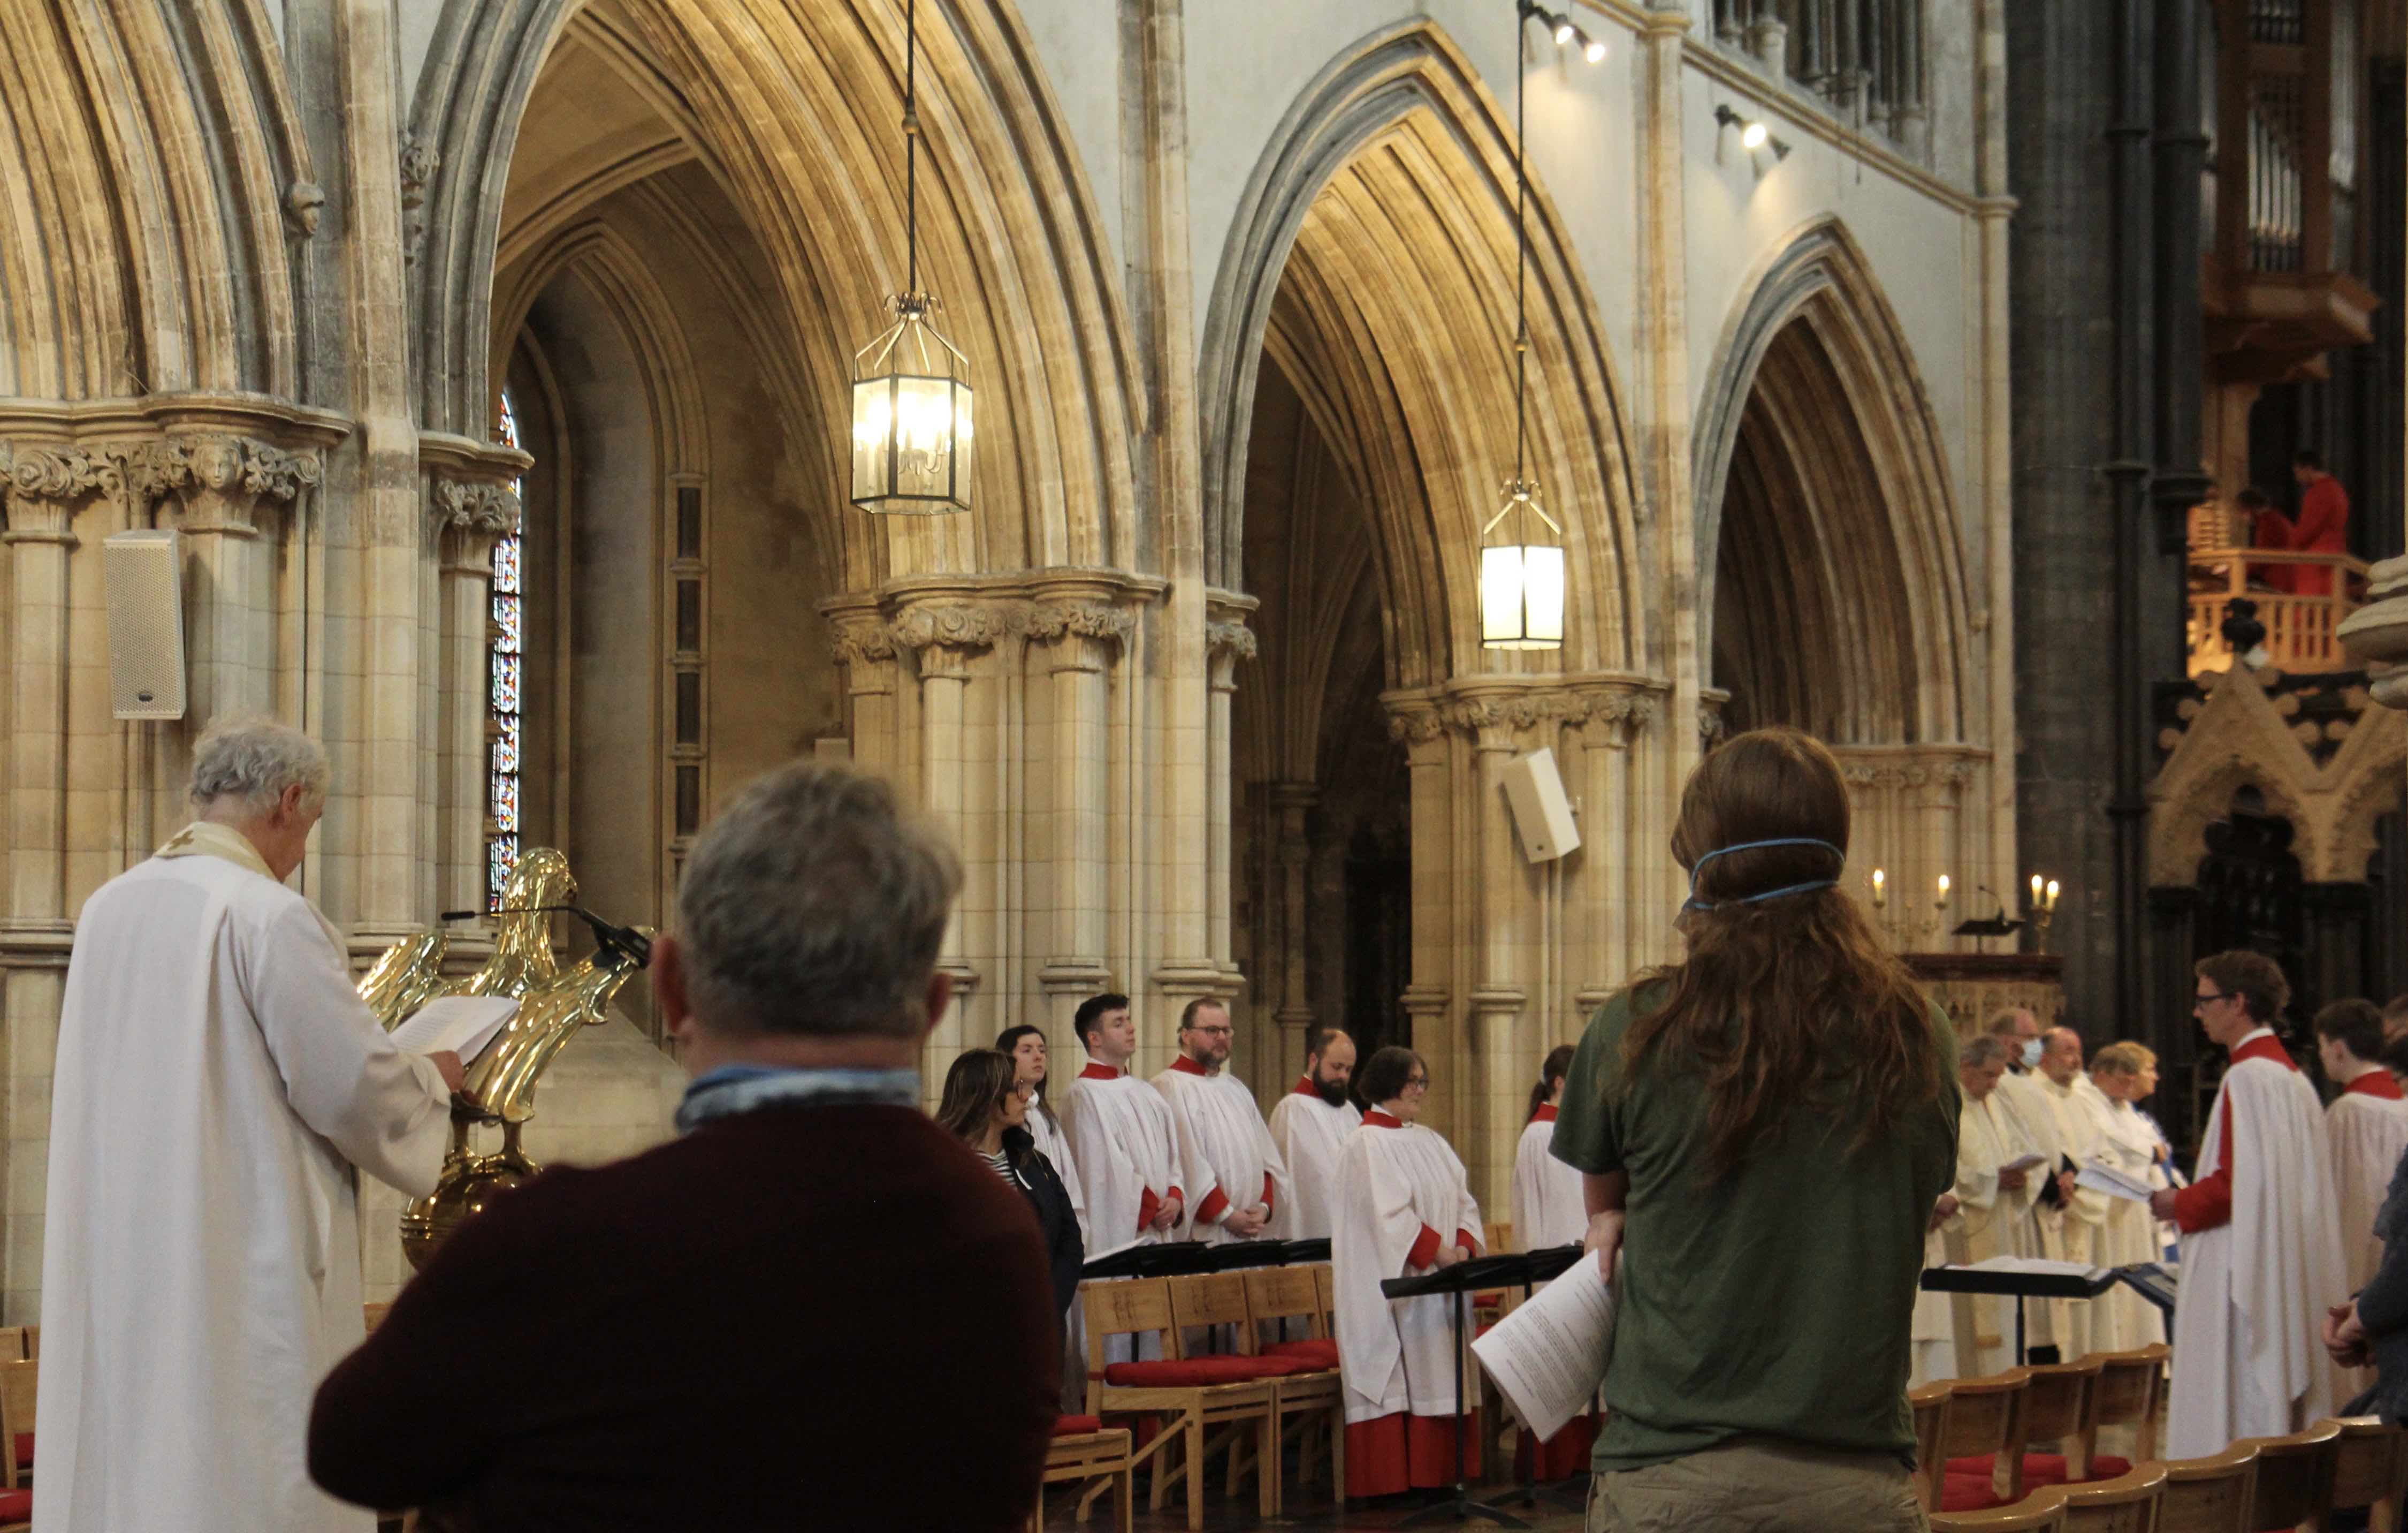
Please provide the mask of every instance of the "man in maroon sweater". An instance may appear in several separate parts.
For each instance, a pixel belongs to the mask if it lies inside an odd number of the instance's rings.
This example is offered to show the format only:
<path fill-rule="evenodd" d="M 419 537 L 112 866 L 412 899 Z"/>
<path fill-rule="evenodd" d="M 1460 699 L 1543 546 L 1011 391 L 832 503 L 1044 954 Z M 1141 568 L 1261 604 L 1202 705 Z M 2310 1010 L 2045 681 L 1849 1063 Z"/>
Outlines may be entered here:
<path fill-rule="evenodd" d="M 310 1474 L 330 1493 L 366 1506 L 428 1508 L 437 1527 L 481 1530 L 1021 1529 L 1030 1514 L 1057 1396 L 1058 1349 L 1044 1251 L 1026 1203 L 919 1110 L 918 1049 L 951 990 L 934 966 L 960 875 L 952 850 L 898 809 L 883 783 L 841 769 L 803 762 L 757 782 L 711 825 L 692 855 L 679 897 L 677 933 L 653 944 L 653 991 L 694 1078 L 673 1143 L 602 1169 L 550 1171 L 466 1222 L 399 1296 L 383 1325 L 320 1389 L 310 1425 Z"/>

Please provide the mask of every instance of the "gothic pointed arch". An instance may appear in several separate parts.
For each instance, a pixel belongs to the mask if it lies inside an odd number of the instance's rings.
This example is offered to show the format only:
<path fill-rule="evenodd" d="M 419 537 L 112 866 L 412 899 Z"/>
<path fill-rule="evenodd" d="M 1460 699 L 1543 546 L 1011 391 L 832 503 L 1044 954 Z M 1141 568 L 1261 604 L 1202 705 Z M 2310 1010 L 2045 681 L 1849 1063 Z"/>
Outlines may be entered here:
<path fill-rule="evenodd" d="M 1390 686 L 1420 686 L 1495 666 L 1479 645 L 1475 579 L 1481 531 L 1512 467 L 1515 149 L 1509 120 L 1441 26 L 1419 20 L 1374 32 L 1328 64 L 1291 107 L 1246 188 L 1220 263 L 1200 344 L 1206 574 L 1214 586 L 1236 586 L 1244 569 L 1244 500 L 1257 382 L 1267 356 L 1287 376 L 1374 521 L 1374 557 L 1391 627 Z M 1566 525 L 1571 615 L 1562 670 L 1628 670 L 1639 654 L 1635 499 L 1620 395 L 1597 314 L 1565 231 L 1541 185 L 1532 181 L 1528 229 L 1531 461 L 1546 504 Z"/>
<path fill-rule="evenodd" d="M 971 516 L 846 528 L 845 580 L 854 589 L 927 571 L 1068 565 L 1144 567 L 1162 537 L 1140 513 L 1128 443 L 1142 432 L 1144 408 L 1110 245 L 1025 28 L 1008 0 L 938 0 L 920 12 L 920 255 L 924 283 L 946 303 L 942 319 L 974 359 L 979 394 L 977 508 Z M 787 330 L 832 434 L 841 433 L 853 352 L 877 328 L 883 300 L 905 285 L 901 115 L 904 15 L 890 0 L 800 7 L 764 0 L 590 0 L 590 11 L 649 57 L 705 140 L 696 147 L 772 259 Z M 412 111 L 422 184 L 413 358 L 422 418 L 430 429 L 457 431 L 478 420 L 491 383 L 493 287 L 512 148 L 547 55 L 582 7 L 579 0 L 447 0 Z M 802 140 L 824 146 L 813 156 L 780 153 L 778 144 Z"/>
<path fill-rule="evenodd" d="M 1714 657 L 1714 684 L 1742 693 L 1743 722 L 1791 722 L 1853 744 L 1961 742 L 1979 716 L 1969 691 L 1974 656 L 1962 544 L 1941 434 L 1906 336 L 1862 252 L 1838 217 L 1818 216 L 1778 242 L 1751 277 L 1722 331 L 1692 439 L 1701 649 Z"/>

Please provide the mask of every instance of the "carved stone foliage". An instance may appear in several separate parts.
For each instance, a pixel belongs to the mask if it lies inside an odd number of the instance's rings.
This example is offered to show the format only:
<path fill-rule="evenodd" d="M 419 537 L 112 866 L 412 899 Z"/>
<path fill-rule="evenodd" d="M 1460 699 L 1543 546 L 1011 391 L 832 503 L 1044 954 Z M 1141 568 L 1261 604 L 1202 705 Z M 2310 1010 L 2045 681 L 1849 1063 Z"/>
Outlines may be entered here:
<path fill-rule="evenodd" d="M 429 518 L 435 530 L 496 539 L 517 530 L 520 523 L 521 506 L 518 495 L 505 484 L 436 477 L 430 484 Z"/>
<path fill-rule="evenodd" d="M 1256 636 L 1247 625 L 1240 621 L 1213 621 L 1207 624 L 1207 653 L 1211 656 L 1230 656 L 1236 659 L 1250 661 L 1256 658 L 1258 647 Z"/>
<path fill-rule="evenodd" d="M 1013 636 L 1038 644 L 1077 638 L 1125 644 L 1135 630 L 1138 614 L 1126 607 L 1094 601 L 1044 601 L 1005 598 L 982 600 L 913 604 L 889 621 L 871 617 L 837 617 L 833 654 L 838 665 L 893 660 L 899 650 L 920 651 L 938 646 L 963 649 L 987 648 Z"/>
<path fill-rule="evenodd" d="M 62 502 L 115 486 L 118 482 L 119 465 L 105 454 L 68 447 L 19 448 L 0 441 L 0 477 L 10 499 Z"/>
<path fill-rule="evenodd" d="M 291 452 L 254 439 L 227 432 L 177 432 L 160 439 L 109 441 L 82 446 L 15 447 L 0 444 L 0 473 L 14 519 L 22 519 L 36 504 L 60 508 L 91 494 L 127 495 L 143 510 L 172 496 L 179 503 L 178 525 L 191 532 L 221 531 L 248 536 L 261 531 L 264 515 L 322 482 L 321 461 L 314 452 Z"/>
<path fill-rule="evenodd" d="M 1412 700 L 1391 704 L 1391 738 L 1408 744 L 1427 743 L 1451 730 L 1472 736 L 1485 730 L 1530 730 L 1550 723 L 1571 726 L 1599 723 L 1623 726 L 1635 735 L 1653 726 L 1661 715 L 1658 701 L 1646 692 L 1590 689 L 1564 689 L 1469 697 Z"/>

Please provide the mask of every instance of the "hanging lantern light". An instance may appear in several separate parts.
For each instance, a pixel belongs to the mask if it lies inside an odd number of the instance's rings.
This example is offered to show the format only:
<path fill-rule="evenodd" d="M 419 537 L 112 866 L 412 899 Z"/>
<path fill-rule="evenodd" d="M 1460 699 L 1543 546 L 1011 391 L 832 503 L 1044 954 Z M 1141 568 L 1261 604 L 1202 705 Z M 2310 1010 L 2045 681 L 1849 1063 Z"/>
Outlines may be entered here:
<path fill-rule="evenodd" d="M 1517 321 L 1515 341 L 1515 471 L 1505 486 L 1505 504 L 1482 528 L 1480 595 L 1483 647 L 1510 650 L 1555 650 L 1562 646 L 1567 592 L 1565 550 L 1561 545 L 1562 527 L 1538 504 L 1538 484 L 1526 473 L 1526 372 L 1528 345 L 1526 320 L 1526 174 L 1523 133 L 1523 69 L 1516 80 L 1516 164 Z M 1521 29 L 1532 12 L 1526 4 L 1517 22 L 1516 66 L 1519 70 Z M 1488 538 L 1510 520 L 1509 542 L 1490 545 Z"/>
<path fill-rule="evenodd" d="M 895 322 L 855 354 L 853 392 L 852 503 L 871 513 L 944 513 L 970 510 L 973 420 L 968 357 L 930 322 L 938 303 L 919 288 L 916 238 L 916 154 L 921 130 L 916 112 L 916 0 L 907 0 L 906 134 L 908 288 L 888 302 Z"/>

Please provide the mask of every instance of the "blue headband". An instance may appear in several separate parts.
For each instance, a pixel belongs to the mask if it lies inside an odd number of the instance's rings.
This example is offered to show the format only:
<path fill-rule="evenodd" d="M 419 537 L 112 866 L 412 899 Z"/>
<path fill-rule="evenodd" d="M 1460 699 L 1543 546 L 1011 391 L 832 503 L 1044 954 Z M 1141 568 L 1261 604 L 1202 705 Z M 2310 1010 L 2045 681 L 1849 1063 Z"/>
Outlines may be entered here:
<path fill-rule="evenodd" d="M 1841 847 L 1821 839 L 1790 837 L 1754 841 L 1719 848 L 1701 856 L 1691 869 L 1690 894 L 1683 910 L 1710 911 L 1728 904 L 1756 904 L 1789 895 L 1837 887 L 1837 877 L 1803 882 L 1728 901 L 1712 902 L 1701 900 L 1698 893 L 1698 879 L 1707 865 L 1716 859 L 1746 850 L 1796 846 L 1817 847 L 1830 852 L 1844 863 L 1846 855 Z"/>

